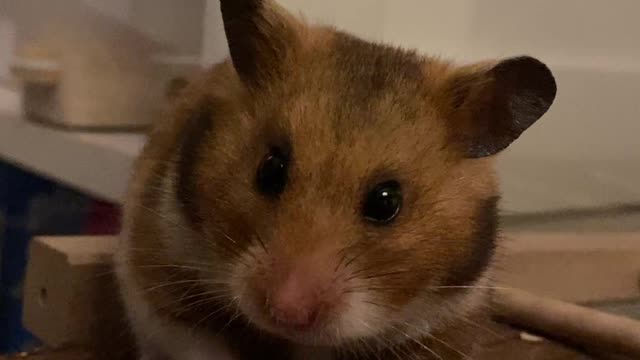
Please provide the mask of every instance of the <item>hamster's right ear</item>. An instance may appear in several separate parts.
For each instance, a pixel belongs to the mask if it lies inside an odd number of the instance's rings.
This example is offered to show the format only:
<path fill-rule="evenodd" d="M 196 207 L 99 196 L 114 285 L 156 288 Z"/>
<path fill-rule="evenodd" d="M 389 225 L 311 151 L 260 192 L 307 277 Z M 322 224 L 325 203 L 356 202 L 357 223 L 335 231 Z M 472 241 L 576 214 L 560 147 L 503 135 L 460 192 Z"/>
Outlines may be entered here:
<path fill-rule="evenodd" d="M 256 88 L 276 79 L 282 75 L 286 60 L 296 48 L 299 42 L 299 29 L 301 25 L 293 16 L 272 0 L 220 0 L 225 31 L 233 64 L 242 81 L 250 88 Z"/>
<path fill-rule="evenodd" d="M 503 150 L 546 113 L 554 101 L 557 89 L 554 77 L 548 67 L 537 59 L 527 56 L 522 56 L 506 59 L 491 65 L 487 64 L 472 65 L 461 69 L 448 81 L 444 97 L 448 100 L 447 114 L 453 142 L 458 144 L 467 158 L 478 158 L 493 155 Z"/>

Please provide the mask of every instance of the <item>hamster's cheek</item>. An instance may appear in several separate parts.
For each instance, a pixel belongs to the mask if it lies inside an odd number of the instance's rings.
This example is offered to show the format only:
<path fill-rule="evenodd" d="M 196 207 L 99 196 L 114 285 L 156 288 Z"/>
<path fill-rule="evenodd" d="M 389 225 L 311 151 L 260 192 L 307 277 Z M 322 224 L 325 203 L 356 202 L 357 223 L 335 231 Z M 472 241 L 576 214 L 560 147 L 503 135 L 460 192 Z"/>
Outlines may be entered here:
<path fill-rule="evenodd" d="M 374 298 L 369 293 L 357 291 L 351 293 L 345 299 L 345 304 L 343 312 L 336 318 L 335 327 L 334 331 L 336 335 L 342 337 L 344 341 L 377 336 L 381 333 L 381 330 L 391 326 L 392 323 L 389 311 L 385 304 Z"/>
<path fill-rule="evenodd" d="M 259 290 L 264 282 L 263 272 L 258 270 L 259 266 L 256 262 L 254 258 L 250 257 L 242 261 L 237 261 L 231 268 L 229 278 L 229 283 L 231 294 L 235 301 L 238 308 L 242 311 L 244 316 L 249 320 L 257 323 L 261 321 L 264 299 L 260 299 L 260 292 Z M 255 265 L 250 268 L 250 264 Z"/>

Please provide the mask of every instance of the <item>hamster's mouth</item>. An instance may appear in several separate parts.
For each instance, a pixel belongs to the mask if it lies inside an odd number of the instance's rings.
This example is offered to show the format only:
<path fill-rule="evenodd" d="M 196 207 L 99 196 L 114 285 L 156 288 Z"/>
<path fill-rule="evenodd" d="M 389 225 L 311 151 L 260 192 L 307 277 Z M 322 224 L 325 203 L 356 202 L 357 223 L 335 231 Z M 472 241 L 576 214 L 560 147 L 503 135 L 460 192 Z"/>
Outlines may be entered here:
<path fill-rule="evenodd" d="M 324 346 L 334 347 L 339 346 L 373 336 L 379 335 L 376 330 L 383 327 L 382 319 L 388 318 L 387 314 L 380 313 L 380 309 L 369 305 L 363 295 L 356 293 L 343 297 L 340 301 L 326 304 L 322 306 L 314 313 L 307 313 L 300 308 L 295 307 L 293 312 L 278 312 L 267 299 L 259 294 L 253 293 L 252 296 L 238 296 L 238 306 L 245 318 L 257 328 L 265 332 L 301 345 Z"/>
<path fill-rule="evenodd" d="M 275 336 L 283 338 L 296 343 L 304 345 L 327 346 L 333 346 L 341 344 L 345 340 L 338 334 L 341 334 L 339 323 L 340 323 L 339 315 L 335 314 L 317 314 L 312 316 L 308 321 L 294 322 L 284 322 L 274 317 L 270 312 L 260 311 L 260 306 L 241 306 L 243 312 L 250 322 L 260 329 Z"/>
<path fill-rule="evenodd" d="M 339 268 L 324 258 L 306 262 L 300 261 L 291 266 L 286 262 L 274 260 L 270 258 L 263 269 L 238 267 L 230 282 L 232 295 L 238 308 L 255 327 L 265 332 L 300 344 L 322 346 L 335 346 L 365 338 L 379 335 L 380 329 L 389 323 L 389 309 L 379 306 L 380 301 L 372 291 L 356 291 L 367 284 L 358 280 L 347 268 Z"/>
<path fill-rule="evenodd" d="M 333 335 L 335 333 L 326 328 L 320 327 L 311 327 L 307 328 L 294 329 L 290 328 L 274 328 L 271 332 L 275 335 L 299 344 L 305 345 L 324 346 L 335 346 L 341 344 L 341 340 Z"/>

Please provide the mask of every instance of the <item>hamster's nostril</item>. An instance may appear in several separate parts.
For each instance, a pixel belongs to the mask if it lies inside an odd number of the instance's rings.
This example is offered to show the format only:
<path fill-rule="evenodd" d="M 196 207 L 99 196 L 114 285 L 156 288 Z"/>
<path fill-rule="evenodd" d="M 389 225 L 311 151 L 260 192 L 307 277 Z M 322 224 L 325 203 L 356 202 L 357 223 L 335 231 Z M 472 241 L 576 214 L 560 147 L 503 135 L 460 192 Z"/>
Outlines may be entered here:
<path fill-rule="evenodd" d="M 294 276 L 289 276 L 289 278 L 279 285 L 270 295 L 268 301 L 268 310 L 273 321 L 279 326 L 297 329 L 310 327 L 316 322 L 320 308 L 320 302 L 315 288 L 310 286 L 308 282 L 300 281 L 300 279 Z"/>
<path fill-rule="evenodd" d="M 271 316 L 277 325 L 295 329 L 303 329 L 310 328 L 315 323 L 318 313 L 318 306 L 300 306 L 289 304 L 284 304 L 274 303 L 271 308 Z"/>

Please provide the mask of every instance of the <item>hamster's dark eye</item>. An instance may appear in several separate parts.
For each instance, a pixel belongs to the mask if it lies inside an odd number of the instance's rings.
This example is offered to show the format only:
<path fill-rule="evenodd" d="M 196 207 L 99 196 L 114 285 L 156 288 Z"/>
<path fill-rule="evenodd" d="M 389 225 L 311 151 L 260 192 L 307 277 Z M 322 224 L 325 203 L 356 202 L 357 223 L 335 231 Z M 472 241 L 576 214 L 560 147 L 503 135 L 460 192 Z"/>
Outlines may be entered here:
<path fill-rule="evenodd" d="M 389 224 L 398 214 L 402 205 L 402 196 L 399 183 L 396 181 L 388 181 L 377 185 L 372 191 L 370 191 L 365 197 L 362 210 L 363 216 L 369 221 L 380 224 Z"/>
<path fill-rule="evenodd" d="M 289 158 L 280 148 L 272 148 L 267 156 L 262 161 L 258 169 L 256 180 L 256 184 L 259 191 L 270 196 L 277 196 L 283 192 L 287 183 Z"/>

